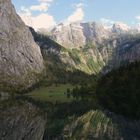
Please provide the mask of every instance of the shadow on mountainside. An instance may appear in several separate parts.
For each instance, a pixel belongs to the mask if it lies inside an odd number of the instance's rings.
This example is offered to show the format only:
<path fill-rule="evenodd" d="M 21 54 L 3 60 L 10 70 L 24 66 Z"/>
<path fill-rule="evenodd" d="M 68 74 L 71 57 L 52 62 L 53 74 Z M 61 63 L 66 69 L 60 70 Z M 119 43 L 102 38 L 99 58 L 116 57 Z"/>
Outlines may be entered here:
<path fill-rule="evenodd" d="M 135 36 L 127 35 L 122 38 L 120 44 L 118 39 L 117 43 L 118 41 L 118 45 L 117 47 L 113 49 L 112 53 L 111 58 L 103 68 L 101 72 L 103 75 L 98 81 L 96 92 L 97 92 L 97 97 L 100 104 L 105 108 L 107 108 L 112 111 L 118 114 L 121 114 L 129 118 L 134 119 L 139 119 L 140 115 L 140 108 L 139 104 L 140 98 L 140 89 L 139 85 L 140 79 L 140 61 L 139 63 L 140 57 L 140 36 Z"/>

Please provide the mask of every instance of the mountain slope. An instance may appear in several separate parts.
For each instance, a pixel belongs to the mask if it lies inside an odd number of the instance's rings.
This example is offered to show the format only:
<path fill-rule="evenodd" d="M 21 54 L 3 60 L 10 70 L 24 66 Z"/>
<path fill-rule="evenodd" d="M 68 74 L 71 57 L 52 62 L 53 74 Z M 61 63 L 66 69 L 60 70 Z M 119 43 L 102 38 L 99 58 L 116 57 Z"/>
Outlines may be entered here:
<path fill-rule="evenodd" d="M 50 36 L 52 39 L 59 43 L 67 49 L 71 50 L 75 50 L 71 53 L 75 54 L 77 51 L 78 53 L 77 54 L 81 51 L 83 55 L 83 52 L 83 51 L 87 53 L 91 58 L 91 63 L 97 63 L 95 64 L 101 67 L 96 71 L 95 66 L 89 71 L 86 73 L 92 73 L 99 72 L 105 65 L 107 71 L 113 68 L 114 67 L 118 67 L 123 64 L 126 63 L 135 61 L 140 59 L 139 57 L 140 55 L 139 48 L 140 33 L 134 29 L 131 28 L 125 25 L 126 24 L 117 23 L 112 26 L 112 28 L 105 28 L 103 25 L 93 22 L 90 23 L 73 23 L 69 25 L 67 25 L 61 24 L 57 26 L 51 31 Z M 84 61 L 88 62 L 88 57 L 84 57 Z M 83 60 L 80 57 L 78 54 L 76 58 L 80 60 Z M 86 71 L 83 69 L 83 64 L 81 70 Z M 99 64 L 102 63 L 102 65 Z M 88 45 L 88 50 L 87 48 Z"/>
<path fill-rule="evenodd" d="M 66 140 L 73 140 L 71 139 L 80 140 L 78 139 L 86 140 L 90 140 L 94 139 L 99 140 L 135 140 L 133 139 L 137 140 L 140 139 L 140 123 L 139 121 L 135 121 L 127 120 L 121 116 L 115 115 L 115 114 L 108 111 L 101 111 L 97 110 L 95 111 L 90 111 L 77 119 L 73 122 L 65 127 L 64 132 L 64 136 Z"/>
<path fill-rule="evenodd" d="M 54 67 L 56 67 L 62 70 L 64 70 L 70 72 L 80 71 L 85 73 L 88 74 L 95 74 L 99 72 L 104 65 L 104 61 L 103 61 L 101 56 L 97 48 L 93 46 L 92 45 L 90 42 L 87 44 L 82 48 L 76 49 L 78 48 L 67 48 L 57 43 L 45 35 L 40 34 L 42 33 L 37 33 L 32 29 L 30 28 L 35 40 L 41 48 L 43 56 L 46 61 L 46 62 L 50 67 L 50 65 L 55 69 Z"/>
<path fill-rule="evenodd" d="M 98 82 L 97 91 L 97 95 L 99 103 L 105 108 L 107 108 L 112 111 L 126 116 L 131 118 L 135 118 L 139 119 L 140 115 L 140 104 L 139 106 L 140 98 L 140 88 L 139 84 L 140 80 L 140 62 L 136 62 L 128 65 L 123 66 L 118 69 L 112 71 L 102 77 L 101 78 Z"/>
<path fill-rule="evenodd" d="M 109 37 L 111 32 L 106 29 L 100 24 L 93 22 L 89 23 L 72 23 L 68 25 L 62 24 L 60 24 L 57 26 L 50 32 L 51 38 L 66 48 L 73 49 L 71 48 L 76 48 L 78 49 L 83 48 L 86 44 L 90 42 L 94 45 L 98 44 L 102 44 L 103 40 L 108 38 Z"/>
<path fill-rule="evenodd" d="M 103 64 L 101 59 L 100 61 L 100 56 L 98 52 L 99 51 L 95 49 L 97 48 L 92 49 L 89 43 L 87 46 L 86 44 L 85 48 L 82 49 L 82 48 L 78 50 L 74 48 L 73 49 L 65 48 L 52 40 L 48 37 L 44 35 L 37 33 L 32 29 L 30 28 L 35 40 L 39 45 L 41 47 L 42 53 L 44 57 L 45 60 L 47 60 L 46 63 L 53 65 L 56 67 L 57 66 L 61 69 L 68 71 L 82 71 L 87 73 L 91 73 L 95 72 L 95 73 L 99 71 L 99 68 L 100 70 Z M 98 59 L 93 60 L 94 52 L 97 56 L 98 54 Z M 98 61 L 101 63 L 99 64 L 101 65 L 97 66 L 96 65 L 98 65 Z M 93 66 L 95 65 L 95 67 Z"/>
<path fill-rule="evenodd" d="M 20 91 L 30 87 L 34 84 L 39 81 L 40 78 L 44 68 L 43 59 L 40 50 L 39 46 L 35 43 L 31 34 L 29 30 L 25 25 L 20 18 L 16 13 L 14 8 L 10 0 L 1 0 L 0 3 L 0 91 L 9 92 L 7 91 L 14 92 Z"/>

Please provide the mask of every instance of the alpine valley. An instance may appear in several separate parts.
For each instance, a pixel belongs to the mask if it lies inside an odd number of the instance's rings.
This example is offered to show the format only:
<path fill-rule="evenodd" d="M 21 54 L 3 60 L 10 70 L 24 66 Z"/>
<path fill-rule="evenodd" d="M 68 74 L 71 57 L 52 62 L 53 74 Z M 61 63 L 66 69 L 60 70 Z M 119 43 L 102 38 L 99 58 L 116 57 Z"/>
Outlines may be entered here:
<path fill-rule="evenodd" d="M 119 22 L 115 23 L 111 26 L 107 26 L 101 23 L 93 22 L 82 23 L 76 22 L 68 24 L 62 23 L 57 25 L 49 31 L 44 29 L 36 31 L 32 27 L 28 27 L 17 14 L 10 0 L 0 0 L 0 139 L 3 140 L 140 140 L 140 75 L 140 29 L 135 27 L 131 27 L 125 24 Z"/>
<path fill-rule="evenodd" d="M 65 69 L 73 71 L 75 70 L 79 70 L 88 74 L 96 74 L 103 70 L 105 66 L 107 71 L 115 67 L 118 67 L 124 64 L 131 62 L 133 62 L 140 59 L 140 57 L 139 53 L 140 53 L 139 47 L 140 39 L 139 41 L 140 35 L 140 34 L 139 30 L 135 28 L 131 28 L 121 23 L 117 23 L 112 26 L 113 27 L 107 28 L 107 27 L 95 22 L 91 22 L 89 23 L 73 23 L 69 25 L 61 24 L 60 24 L 53 29 L 51 31 L 48 36 L 49 36 L 49 38 L 55 41 L 61 45 L 59 52 L 54 46 L 50 48 L 50 45 L 46 46 L 46 44 L 41 45 L 41 48 L 45 49 L 47 51 L 44 51 L 47 57 L 48 53 L 50 53 L 57 57 L 62 61 L 60 62 L 66 65 Z"/>

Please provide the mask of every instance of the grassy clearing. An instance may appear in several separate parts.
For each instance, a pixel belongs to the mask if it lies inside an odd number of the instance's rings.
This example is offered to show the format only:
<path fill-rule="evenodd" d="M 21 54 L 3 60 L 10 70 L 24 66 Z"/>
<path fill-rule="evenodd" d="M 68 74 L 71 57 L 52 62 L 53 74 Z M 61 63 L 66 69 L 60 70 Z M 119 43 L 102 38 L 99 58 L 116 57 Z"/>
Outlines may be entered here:
<path fill-rule="evenodd" d="M 64 94 L 67 90 L 67 88 L 72 89 L 73 87 L 72 85 L 68 84 L 64 84 L 62 85 L 56 85 L 58 86 L 53 85 L 49 87 L 42 87 L 33 91 L 28 94 L 29 96 L 36 100 L 44 101 L 53 102 L 53 103 L 58 102 L 69 102 L 73 100 L 72 96 L 71 98 L 66 98 L 68 97 Z"/>

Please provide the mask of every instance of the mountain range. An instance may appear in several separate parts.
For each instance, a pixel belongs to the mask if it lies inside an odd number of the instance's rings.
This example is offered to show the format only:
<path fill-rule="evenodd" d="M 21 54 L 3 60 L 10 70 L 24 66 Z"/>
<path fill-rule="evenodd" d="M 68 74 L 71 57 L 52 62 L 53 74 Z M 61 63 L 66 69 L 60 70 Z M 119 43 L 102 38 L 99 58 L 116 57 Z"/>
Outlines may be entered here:
<path fill-rule="evenodd" d="M 10 0 L 0 0 L 0 125 L 0 138 L 3 140 L 37 140 L 48 139 L 52 140 L 57 139 L 77 139 L 98 139 L 100 140 L 107 139 L 111 140 L 116 139 L 128 140 L 135 139 L 140 139 L 139 104 L 140 98 L 139 94 L 140 64 L 136 61 L 140 61 L 140 30 L 137 28 L 131 28 L 124 24 L 120 23 L 116 23 L 111 26 L 107 26 L 94 22 L 83 23 L 59 24 L 50 31 L 46 33 L 41 31 L 36 32 L 33 28 L 26 26 L 19 16 L 17 14 Z M 68 102 L 64 103 L 58 102 L 43 102 L 36 100 L 32 97 L 28 96 L 27 91 L 35 89 L 39 93 L 40 88 L 47 95 L 46 89 L 50 83 L 54 88 L 62 84 L 70 84 L 74 89 L 69 89 L 58 97 L 67 95 Z M 49 88 L 49 93 L 53 93 L 53 89 Z M 60 91 L 54 91 L 59 95 L 59 92 L 63 89 L 59 89 Z M 53 98 L 51 94 L 48 99 Z M 72 102 L 70 99 L 73 95 Z"/>
<path fill-rule="evenodd" d="M 140 59 L 140 51 L 139 47 L 140 39 L 140 34 L 139 30 L 135 28 L 131 28 L 123 24 L 119 23 L 115 23 L 112 27 L 108 28 L 107 28 L 103 25 L 95 22 L 92 22 L 88 23 L 73 23 L 68 25 L 62 24 L 60 24 L 51 30 L 48 34 L 44 34 L 45 37 L 45 35 L 52 40 L 60 44 L 60 49 L 58 50 L 56 46 L 50 47 L 46 47 L 46 43 L 43 47 L 47 57 L 48 53 L 54 55 L 57 59 L 58 60 L 65 65 L 65 69 L 72 71 L 77 70 L 79 70 L 88 74 L 96 74 L 100 72 L 106 73 L 108 71 L 112 69 L 120 66 L 123 64 L 130 63 L 128 62 L 133 62 Z M 42 35 L 44 33 L 38 32 Z"/>

